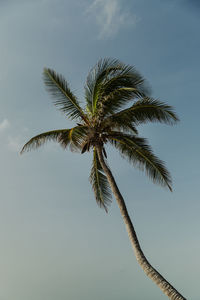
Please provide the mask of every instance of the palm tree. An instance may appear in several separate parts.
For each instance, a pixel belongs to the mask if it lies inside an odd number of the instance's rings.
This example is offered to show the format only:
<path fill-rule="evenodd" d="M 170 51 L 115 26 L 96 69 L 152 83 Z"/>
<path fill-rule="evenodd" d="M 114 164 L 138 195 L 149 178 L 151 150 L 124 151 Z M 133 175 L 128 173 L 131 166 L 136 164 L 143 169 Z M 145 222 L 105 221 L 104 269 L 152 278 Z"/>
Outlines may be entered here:
<path fill-rule="evenodd" d="M 78 151 L 82 154 L 87 151 L 93 150 L 93 158 L 90 179 L 97 203 L 100 207 L 104 208 L 106 212 L 111 201 L 112 193 L 114 194 L 127 230 L 136 258 L 138 262 L 148 277 L 150 277 L 170 299 L 185 299 L 147 260 L 141 248 L 134 228 L 128 213 L 125 203 L 110 169 L 107 162 L 107 156 L 105 148 L 105 144 L 110 144 L 116 148 L 122 156 L 144 171 L 154 182 L 166 187 L 171 191 L 171 177 L 163 162 L 156 157 L 148 144 L 146 139 L 138 136 L 137 125 L 149 122 L 160 122 L 168 124 L 172 124 L 179 121 L 171 106 L 150 97 L 149 91 L 142 76 L 132 66 L 126 65 L 117 60 L 111 59 L 101 59 L 89 73 L 85 87 L 85 95 L 86 105 L 84 110 L 80 105 L 76 97 L 72 92 L 63 76 L 48 68 L 44 68 L 44 82 L 47 89 L 53 97 L 55 105 L 71 120 L 76 120 L 76 126 L 69 129 L 60 129 L 42 133 L 30 139 L 23 147 L 21 153 L 37 148 L 51 140 L 59 143 L 64 149 L 68 148 L 73 151 Z"/>

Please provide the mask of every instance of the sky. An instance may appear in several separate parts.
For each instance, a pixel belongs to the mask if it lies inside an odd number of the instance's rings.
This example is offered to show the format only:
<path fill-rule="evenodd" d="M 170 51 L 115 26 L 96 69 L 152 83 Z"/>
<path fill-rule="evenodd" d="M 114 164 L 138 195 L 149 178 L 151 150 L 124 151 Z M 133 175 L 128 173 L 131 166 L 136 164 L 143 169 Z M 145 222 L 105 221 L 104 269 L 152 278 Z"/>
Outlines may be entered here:
<path fill-rule="evenodd" d="M 161 300 L 166 298 L 155 284 L 150 281 L 137 264 L 118 208 L 114 199 L 107 214 L 97 206 L 88 180 L 91 164 L 92 154 L 80 155 L 62 150 L 58 145 L 51 143 L 38 150 L 19 155 L 21 148 L 31 137 L 45 131 L 73 126 L 73 123 L 57 110 L 44 87 L 42 73 L 44 67 L 49 67 L 64 75 L 76 95 L 84 103 L 84 84 L 88 72 L 100 58 L 112 57 L 134 66 L 147 80 L 152 90 L 152 96 L 173 106 L 181 120 L 175 127 L 161 124 L 147 124 L 138 128 L 141 136 L 148 138 L 156 154 L 165 161 L 173 179 L 173 193 L 153 183 L 142 173 L 118 156 L 114 149 L 108 148 L 108 161 L 127 206 L 143 250 L 151 264 L 189 300 L 199 300 L 200 263 L 199 258 L 200 247 L 199 188 L 200 167 L 199 114 L 200 109 L 199 92 L 200 6 L 199 1 L 191 0 L 132 0 L 56 0 L 0 0 L 0 7 L 0 179 L 1 187 L 0 210 L 0 300 L 62 300 L 66 299 L 79 300 L 132 300 Z"/>

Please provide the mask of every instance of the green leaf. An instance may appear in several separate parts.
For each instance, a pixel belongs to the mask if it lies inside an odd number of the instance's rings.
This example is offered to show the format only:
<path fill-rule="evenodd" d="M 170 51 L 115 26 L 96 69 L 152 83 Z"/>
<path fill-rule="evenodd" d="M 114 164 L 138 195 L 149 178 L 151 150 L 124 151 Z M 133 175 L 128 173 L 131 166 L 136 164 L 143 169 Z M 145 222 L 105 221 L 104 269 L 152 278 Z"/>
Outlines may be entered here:
<path fill-rule="evenodd" d="M 145 85 L 144 79 L 142 77 L 133 67 L 124 64 L 117 60 L 110 59 L 100 60 L 90 72 L 88 76 L 86 85 L 85 89 L 86 93 L 87 107 L 88 109 L 93 115 L 96 114 L 104 116 L 109 113 L 112 113 L 118 109 L 123 105 L 129 100 L 137 97 L 141 97 L 148 94 L 147 88 Z"/>
<path fill-rule="evenodd" d="M 98 99 L 98 95 L 100 94 L 101 88 L 102 83 L 105 79 L 110 74 L 116 71 L 120 68 L 118 60 L 112 59 L 100 59 L 97 63 L 90 71 L 87 77 L 85 88 L 85 95 L 87 103 L 87 109 L 93 114 L 95 111 L 96 107 L 96 103 Z"/>
<path fill-rule="evenodd" d="M 60 110 L 66 114 L 69 118 L 73 119 L 80 118 L 84 120 L 87 124 L 87 118 L 79 104 L 77 99 L 70 89 L 67 82 L 66 81 L 62 75 L 58 74 L 53 70 L 48 68 L 44 68 L 44 73 L 43 71 L 44 78 L 44 82 L 46 86 L 47 89 L 53 97 L 55 100 L 54 99 L 54 104 L 59 107 Z"/>
<path fill-rule="evenodd" d="M 50 131 L 42 133 L 30 139 L 23 147 L 20 153 L 22 154 L 23 153 L 27 151 L 34 150 L 45 144 L 45 143 L 49 141 L 53 141 L 58 143 L 65 149 L 69 146 L 71 151 L 77 150 L 81 150 L 81 145 L 83 142 L 85 138 L 86 134 L 86 127 L 82 126 L 83 127 L 79 126 L 69 129 L 63 129 Z"/>
<path fill-rule="evenodd" d="M 101 123 L 102 128 L 105 128 L 105 131 L 121 131 L 125 133 L 131 133 L 138 134 L 138 132 L 136 128 L 129 119 L 128 119 L 124 117 L 120 117 L 120 116 L 115 118 L 113 114 L 113 117 L 111 116 L 102 121 L 102 125 Z"/>
<path fill-rule="evenodd" d="M 77 126 L 75 127 L 70 129 L 69 135 L 68 137 L 70 141 L 69 144 L 67 141 L 65 144 L 65 139 L 61 140 L 63 139 L 61 137 L 60 143 L 62 147 L 67 148 L 69 145 L 70 150 L 72 151 L 79 152 L 79 151 L 81 152 L 83 144 L 84 144 L 87 139 L 87 127 L 85 126 Z"/>
<path fill-rule="evenodd" d="M 46 142 L 50 141 L 54 141 L 58 142 L 61 136 L 68 135 L 70 129 L 59 129 L 61 130 L 56 130 L 45 132 L 33 137 L 24 145 L 20 153 L 22 154 L 23 153 L 27 151 L 34 150 L 45 144 Z"/>
<path fill-rule="evenodd" d="M 124 158 L 126 158 L 135 165 L 135 166 L 144 171 L 145 170 L 147 175 L 149 176 L 152 181 L 161 185 L 167 187 L 172 191 L 171 185 L 172 185 L 171 177 L 163 162 L 153 154 L 151 147 L 147 144 L 147 140 L 143 138 L 137 136 L 125 134 L 118 132 L 110 133 L 109 139 L 112 145 L 116 147 Z"/>
<path fill-rule="evenodd" d="M 91 172 L 90 177 L 90 182 L 92 186 L 95 196 L 97 203 L 100 207 L 104 208 L 107 213 L 108 210 L 108 206 L 111 202 L 112 198 L 112 195 L 110 187 L 105 174 L 100 164 L 97 153 L 96 149 L 94 147 L 93 154 L 93 160 Z"/>
<path fill-rule="evenodd" d="M 158 100 L 153 99 L 148 97 L 144 97 L 146 98 L 140 99 L 131 106 L 131 107 L 121 111 L 107 118 L 114 122 L 119 123 L 127 122 L 131 124 L 135 124 L 138 125 L 142 123 L 151 122 L 159 122 L 169 124 L 171 125 L 175 123 L 179 120 L 172 107 Z"/>

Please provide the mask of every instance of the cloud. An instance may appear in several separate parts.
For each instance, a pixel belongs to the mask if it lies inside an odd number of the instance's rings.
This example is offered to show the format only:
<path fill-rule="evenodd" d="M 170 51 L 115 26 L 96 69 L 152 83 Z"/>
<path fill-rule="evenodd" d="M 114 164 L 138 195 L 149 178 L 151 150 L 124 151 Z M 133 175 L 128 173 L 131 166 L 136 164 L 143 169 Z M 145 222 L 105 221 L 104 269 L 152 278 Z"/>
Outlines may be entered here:
<path fill-rule="evenodd" d="M 20 152 L 21 148 L 22 148 L 22 144 L 21 139 L 20 137 L 13 137 L 9 136 L 8 139 L 8 148 L 12 151 L 16 152 Z"/>
<path fill-rule="evenodd" d="M 0 124 L 0 132 L 2 132 L 9 127 L 10 127 L 10 121 L 9 123 L 8 119 L 4 119 Z"/>
<path fill-rule="evenodd" d="M 101 39 L 109 38 L 116 35 L 121 28 L 129 27 L 134 25 L 138 22 L 139 18 L 136 16 L 123 9 L 122 10 L 122 5 L 121 0 L 94 0 L 87 10 L 87 14 L 90 14 L 95 20 L 99 28 L 99 36 L 97 36 Z"/>
<path fill-rule="evenodd" d="M 8 147 L 11 151 L 15 151 L 16 152 L 20 151 L 20 149 L 22 145 L 21 139 L 20 136 L 15 136 L 13 137 L 9 135 L 10 136 L 6 137 L 6 142 L 5 142 Z M 10 127 L 10 122 L 6 118 L 1 122 L 0 123 L 0 133 L 5 131 L 6 129 Z"/>

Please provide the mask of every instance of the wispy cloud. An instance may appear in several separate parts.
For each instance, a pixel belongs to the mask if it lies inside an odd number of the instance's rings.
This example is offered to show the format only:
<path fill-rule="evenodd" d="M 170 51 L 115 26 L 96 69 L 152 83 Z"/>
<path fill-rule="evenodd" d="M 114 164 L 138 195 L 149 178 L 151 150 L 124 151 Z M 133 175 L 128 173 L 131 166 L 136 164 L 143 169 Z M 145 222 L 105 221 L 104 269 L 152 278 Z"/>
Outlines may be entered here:
<path fill-rule="evenodd" d="M 29 131 L 27 127 L 25 127 L 20 130 L 21 134 L 19 134 L 12 136 L 14 135 L 9 135 L 7 138 L 7 145 L 8 149 L 14 152 L 18 152 L 19 153 L 21 151 L 22 147 L 23 146 L 25 142 L 24 140 L 24 136 L 26 136 Z"/>
<path fill-rule="evenodd" d="M 4 139 L 4 143 L 9 149 L 9 150 L 17 152 L 20 151 L 22 144 L 21 140 L 22 140 L 20 136 L 13 136 L 9 135 L 5 136 L 5 134 L 2 134 L 2 138 Z M 1 122 L 0 123 L 0 133 L 4 133 L 5 130 L 11 127 L 11 125 L 8 119 L 6 118 Z M 9 130 L 8 131 L 9 133 Z"/>
<path fill-rule="evenodd" d="M 95 18 L 95 20 L 99 28 L 99 33 L 98 37 L 101 39 L 109 38 L 116 35 L 120 29 L 121 30 L 123 28 L 135 25 L 138 21 L 139 19 L 136 15 L 132 14 L 128 11 L 123 8 L 122 9 L 123 2 L 120 0 L 94 0 L 87 10 L 87 14 L 91 15 L 91 17 Z"/>
<path fill-rule="evenodd" d="M 13 137 L 9 136 L 8 139 L 8 148 L 12 151 L 16 152 L 20 152 L 21 148 L 22 148 L 22 144 L 21 139 L 20 137 Z"/>
<path fill-rule="evenodd" d="M 0 132 L 2 132 L 9 127 L 10 127 L 10 121 L 9 123 L 8 119 L 4 119 L 1 123 L 0 121 Z"/>

